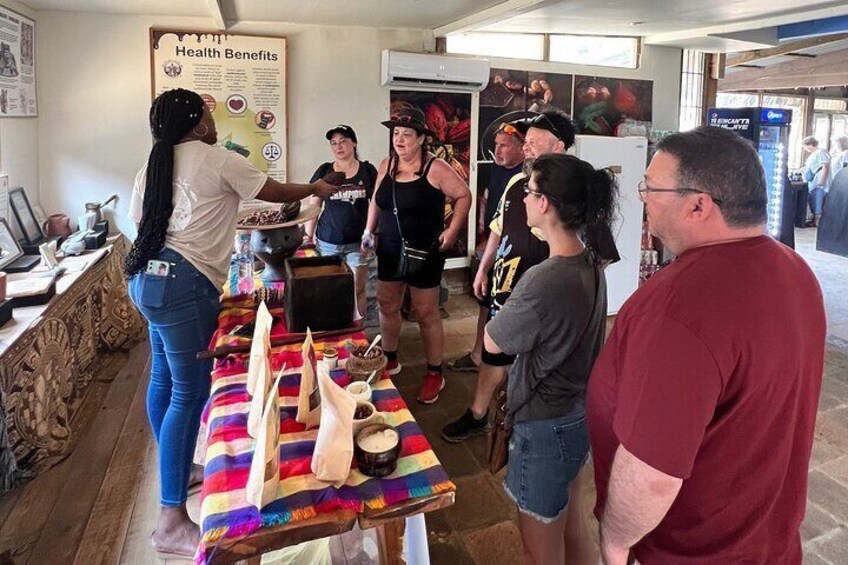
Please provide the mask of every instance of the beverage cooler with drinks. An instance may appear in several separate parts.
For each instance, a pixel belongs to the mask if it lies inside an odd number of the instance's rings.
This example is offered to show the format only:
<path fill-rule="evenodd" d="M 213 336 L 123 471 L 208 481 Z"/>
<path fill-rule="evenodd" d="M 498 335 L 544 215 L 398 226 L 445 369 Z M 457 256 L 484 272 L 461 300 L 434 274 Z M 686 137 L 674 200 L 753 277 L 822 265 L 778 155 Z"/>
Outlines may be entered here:
<path fill-rule="evenodd" d="M 766 233 L 794 248 L 794 228 L 793 223 L 794 199 L 788 177 L 787 163 L 788 159 L 789 128 L 793 111 L 786 109 L 755 107 L 748 108 L 712 108 L 708 110 L 708 125 L 728 129 L 753 142 L 760 157 L 764 169 L 767 189 L 767 210 Z"/>

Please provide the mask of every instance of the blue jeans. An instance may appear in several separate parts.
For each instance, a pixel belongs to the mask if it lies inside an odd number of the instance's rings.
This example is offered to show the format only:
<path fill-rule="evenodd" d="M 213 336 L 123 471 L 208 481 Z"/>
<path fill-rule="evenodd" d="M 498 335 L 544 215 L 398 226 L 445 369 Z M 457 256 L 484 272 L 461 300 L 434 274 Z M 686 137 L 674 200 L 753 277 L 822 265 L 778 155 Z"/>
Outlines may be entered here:
<path fill-rule="evenodd" d="M 569 415 L 555 419 L 521 421 L 514 425 L 509 443 L 507 470 L 504 485 L 507 494 L 517 505 L 521 512 L 543 523 L 553 523 L 565 510 L 569 500 L 570 485 L 588 459 L 589 443 L 583 407 Z"/>
<path fill-rule="evenodd" d="M 825 191 L 823 187 L 819 186 L 814 186 L 810 189 L 809 200 L 810 209 L 814 215 L 821 215 L 822 213 Z"/>
<path fill-rule="evenodd" d="M 155 258 L 171 263 L 170 275 L 164 278 L 138 272 L 129 282 L 129 292 L 131 299 L 148 322 L 152 362 L 150 381 L 147 396 L 147 413 L 158 446 L 160 490 L 160 501 L 163 506 L 178 506 L 185 503 L 192 460 L 202 411 L 209 395 L 212 360 L 197 360 L 196 353 L 207 349 L 216 327 L 220 306 L 218 289 L 190 263 L 174 250 L 164 249 Z"/>
<path fill-rule="evenodd" d="M 336 244 L 325 242 L 316 238 L 315 243 L 318 254 L 322 256 L 339 256 L 343 258 L 351 269 L 368 266 L 370 263 L 370 258 L 363 255 L 359 243 L 343 244 Z"/>

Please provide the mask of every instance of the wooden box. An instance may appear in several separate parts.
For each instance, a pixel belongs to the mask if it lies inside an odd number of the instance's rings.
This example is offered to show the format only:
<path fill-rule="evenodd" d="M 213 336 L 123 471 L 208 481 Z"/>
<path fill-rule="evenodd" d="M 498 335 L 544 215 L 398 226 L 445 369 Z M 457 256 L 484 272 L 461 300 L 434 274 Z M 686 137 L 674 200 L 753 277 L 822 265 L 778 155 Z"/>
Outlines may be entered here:
<path fill-rule="evenodd" d="M 309 328 L 313 331 L 326 331 L 346 328 L 352 326 L 355 301 L 353 273 L 340 256 L 326 257 L 294 258 L 287 259 L 285 265 L 285 277 L 284 306 L 287 327 L 289 332 L 304 332 Z"/>

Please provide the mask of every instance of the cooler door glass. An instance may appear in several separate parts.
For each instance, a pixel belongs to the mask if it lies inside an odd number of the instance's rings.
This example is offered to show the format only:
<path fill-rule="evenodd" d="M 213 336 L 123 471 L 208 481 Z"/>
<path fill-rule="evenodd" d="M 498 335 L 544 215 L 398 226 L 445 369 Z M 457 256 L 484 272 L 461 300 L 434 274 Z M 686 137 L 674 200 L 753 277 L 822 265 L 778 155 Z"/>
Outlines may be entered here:
<path fill-rule="evenodd" d="M 758 150 L 765 173 L 767 189 L 767 233 L 773 237 L 780 236 L 783 201 L 783 192 L 785 184 L 788 128 L 784 126 L 770 126 L 764 125 L 760 127 Z"/>

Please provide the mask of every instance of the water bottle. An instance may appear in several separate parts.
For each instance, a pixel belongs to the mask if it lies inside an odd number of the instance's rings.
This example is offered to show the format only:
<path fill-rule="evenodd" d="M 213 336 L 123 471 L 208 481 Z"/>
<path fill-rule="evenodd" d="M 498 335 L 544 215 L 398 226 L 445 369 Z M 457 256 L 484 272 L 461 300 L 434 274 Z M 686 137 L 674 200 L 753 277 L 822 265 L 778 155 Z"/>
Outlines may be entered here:
<path fill-rule="evenodd" d="M 247 294 L 253 292 L 254 288 L 253 269 L 254 271 L 254 261 L 250 243 L 252 233 L 248 232 L 238 231 L 235 237 L 236 263 L 236 284 L 237 292 L 234 294 Z"/>

